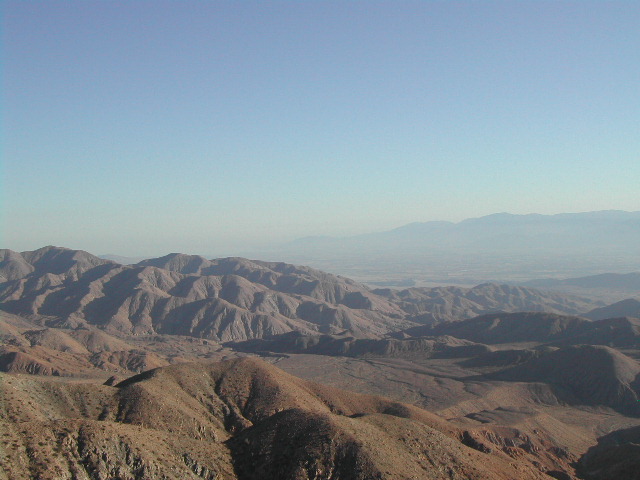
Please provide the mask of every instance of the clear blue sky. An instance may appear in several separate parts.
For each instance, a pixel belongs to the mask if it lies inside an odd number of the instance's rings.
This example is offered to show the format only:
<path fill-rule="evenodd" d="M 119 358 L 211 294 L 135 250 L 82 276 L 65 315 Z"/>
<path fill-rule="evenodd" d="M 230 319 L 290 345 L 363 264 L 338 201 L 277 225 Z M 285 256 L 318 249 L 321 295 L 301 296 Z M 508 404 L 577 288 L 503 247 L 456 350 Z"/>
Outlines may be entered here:
<path fill-rule="evenodd" d="M 497 212 L 552 213 L 611 209 L 640 210 L 640 1 L 415 1 L 290 1 L 14 1 L 2 1 L 2 247 L 24 250 L 50 244 L 85 249 L 97 254 L 231 253 L 255 245 L 310 235 L 344 235 L 384 230 L 415 221 L 463 219 Z"/>

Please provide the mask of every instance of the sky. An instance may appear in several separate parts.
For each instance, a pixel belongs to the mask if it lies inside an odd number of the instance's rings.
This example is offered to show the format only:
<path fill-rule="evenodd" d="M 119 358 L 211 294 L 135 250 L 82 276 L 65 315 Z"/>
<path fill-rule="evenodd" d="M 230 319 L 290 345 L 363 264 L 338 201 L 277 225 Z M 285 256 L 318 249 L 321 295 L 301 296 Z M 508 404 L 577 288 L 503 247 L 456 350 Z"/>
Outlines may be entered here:
<path fill-rule="evenodd" d="M 169 253 L 227 254 L 311 235 L 349 235 L 391 229 L 407 223 L 434 220 L 456 221 L 498 212 L 546 214 L 614 209 L 640 211 L 640 1 L 162 1 L 6 1 L 2 2 L 2 75 L 0 247 L 23 251 L 50 244 L 87 250 L 95 254 L 154 255 Z"/>

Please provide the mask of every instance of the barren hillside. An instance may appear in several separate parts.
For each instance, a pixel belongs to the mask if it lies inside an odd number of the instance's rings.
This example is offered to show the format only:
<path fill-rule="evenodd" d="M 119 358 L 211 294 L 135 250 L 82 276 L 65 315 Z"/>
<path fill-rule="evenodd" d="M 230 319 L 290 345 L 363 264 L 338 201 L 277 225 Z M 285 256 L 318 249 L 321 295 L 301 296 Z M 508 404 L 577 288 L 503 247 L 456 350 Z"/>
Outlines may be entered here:
<path fill-rule="evenodd" d="M 153 370 L 111 387 L 87 383 L 73 384 L 3 375 L 1 418 L 4 478 L 62 479 L 67 478 L 145 478 L 268 479 L 295 480 L 328 478 L 345 479 L 511 479 L 543 479 L 548 477 L 532 465 L 522 464 L 515 468 L 511 457 L 501 451 L 489 451 L 473 440 L 473 434 L 461 430 L 422 410 L 378 397 L 351 394 L 298 379 L 260 361 L 248 359 L 214 364 L 189 364 Z"/>

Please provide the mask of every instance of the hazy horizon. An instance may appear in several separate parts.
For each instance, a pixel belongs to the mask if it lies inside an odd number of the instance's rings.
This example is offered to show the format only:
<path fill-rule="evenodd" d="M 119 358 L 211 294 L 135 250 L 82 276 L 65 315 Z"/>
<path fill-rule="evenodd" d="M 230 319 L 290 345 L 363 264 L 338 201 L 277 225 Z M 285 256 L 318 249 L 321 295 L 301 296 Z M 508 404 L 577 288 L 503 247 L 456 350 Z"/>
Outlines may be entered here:
<path fill-rule="evenodd" d="M 59 244 L 47 243 L 35 244 L 27 248 L 14 248 L 9 245 L 0 245 L 0 247 L 15 251 L 31 251 L 50 246 L 80 250 L 103 257 L 119 257 L 136 260 L 161 257 L 172 254 L 197 255 L 210 258 L 245 256 L 263 260 L 280 261 L 292 261 L 296 258 L 313 263 L 324 260 L 333 256 L 330 252 L 332 243 L 320 244 L 321 248 L 318 252 L 309 254 L 314 250 L 314 240 L 340 241 L 337 257 L 353 254 L 352 260 L 362 262 L 361 255 L 368 255 L 367 238 L 373 239 L 381 235 L 378 240 L 387 234 L 403 230 L 408 231 L 410 236 L 418 232 L 412 231 L 412 227 L 431 223 L 461 226 L 470 221 L 503 216 L 514 217 L 541 217 L 549 219 L 555 217 L 579 216 L 604 214 L 610 222 L 621 215 L 625 218 L 634 215 L 640 214 L 640 211 L 603 210 L 586 212 L 561 212 L 547 215 L 535 213 L 521 214 L 513 214 L 509 212 L 497 212 L 479 217 L 466 218 L 459 221 L 435 220 L 412 222 L 383 230 L 368 231 L 350 235 L 317 235 L 303 236 L 247 246 L 240 245 L 226 249 L 195 251 L 186 249 L 170 248 L 166 250 L 150 251 L 100 251 L 76 244 Z M 411 255 L 404 245 L 398 253 L 391 250 L 387 254 L 394 256 Z M 424 251 L 419 255 L 429 255 L 431 238 L 425 237 Z M 453 247 L 448 252 L 463 255 L 468 248 Z M 342 243 L 343 240 L 361 242 L 356 244 Z M 580 246 L 576 246 L 575 256 L 579 256 Z M 436 257 L 444 251 L 431 253 Z M 528 240 L 533 240 L 536 236 L 532 230 L 532 237 Z M 512 227 L 517 229 L 517 223 L 512 223 Z M 351 250 L 357 244 L 355 252 Z M 483 249 L 478 244 L 479 252 Z M 495 235 L 501 235 L 496 230 Z M 636 271 L 633 266 L 630 271 Z M 629 258 L 634 256 L 632 251 Z M 316 255 L 320 251 L 320 258 Z"/>
<path fill-rule="evenodd" d="M 639 2 L 240 2 L 102 1 L 38 2 L 5 1 L 2 5 L 3 84 L 1 246 L 26 251 L 49 244 L 128 256 L 158 255 L 170 252 L 232 254 L 308 236 L 345 236 L 388 230 L 411 223 L 436 220 L 457 221 L 501 212 L 549 214 L 606 210 L 640 211 L 637 183 L 640 176 L 640 30 Z"/>

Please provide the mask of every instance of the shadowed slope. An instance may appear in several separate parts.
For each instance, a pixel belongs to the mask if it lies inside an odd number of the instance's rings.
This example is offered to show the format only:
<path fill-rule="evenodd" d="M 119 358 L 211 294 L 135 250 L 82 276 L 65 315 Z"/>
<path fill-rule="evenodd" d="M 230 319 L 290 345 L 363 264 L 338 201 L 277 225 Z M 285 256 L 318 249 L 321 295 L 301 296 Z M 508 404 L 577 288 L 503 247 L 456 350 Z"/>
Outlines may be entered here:
<path fill-rule="evenodd" d="M 557 343 L 562 344 L 576 344 L 603 345 L 626 348 L 636 348 L 640 347 L 640 318 L 635 318 L 624 317 L 620 318 L 609 318 L 586 324 L 583 332 L 577 333 Z"/>
<path fill-rule="evenodd" d="M 524 312 L 522 313 L 502 313 L 486 315 L 458 322 L 448 322 L 432 326 L 416 327 L 406 330 L 408 334 L 417 336 L 430 335 L 447 335 L 480 343 L 491 344 L 522 342 L 548 342 L 567 338 L 586 329 L 591 322 L 583 318 L 535 312 Z"/>
<path fill-rule="evenodd" d="M 585 314 L 585 317 L 595 320 L 618 317 L 625 317 L 623 316 L 640 318 L 640 300 L 631 298 L 600 308 L 597 308 Z"/>
<path fill-rule="evenodd" d="M 583 478 L 590 480 L 607 480 L 611 479 L 622 480 L 637 480 L 640 476 L 640 426 L 628 429 L 615 431 L 598 439 L 598 444 L 590 449 L 580 460 L 578 470 Z"/>
<path fill-rule="evenodd" d="M 517 366 L 492 375 L 496 379 L 525 382 L 544 382 L 553 385 L 561 398 L 568 402 L 592 405 L 606 405 L 632 415 L 640 415 L 640 364 L 616 350 L 605 346 L 582 345 L 562 348 L 538 357 Z"/>

